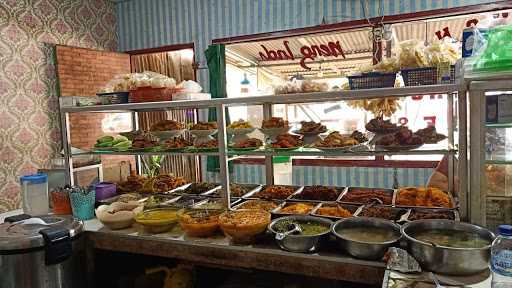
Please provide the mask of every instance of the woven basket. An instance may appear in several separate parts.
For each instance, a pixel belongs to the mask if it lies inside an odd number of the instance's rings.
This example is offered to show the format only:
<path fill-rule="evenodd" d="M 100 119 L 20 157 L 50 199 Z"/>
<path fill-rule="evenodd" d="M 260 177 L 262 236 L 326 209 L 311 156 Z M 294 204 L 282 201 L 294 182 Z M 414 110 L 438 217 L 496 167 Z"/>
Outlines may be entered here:
<path fill-rule="evenodd" d="M 366 89 L 379 88 L 390 87 L 394 87 L 396 77 L 396 73 L 377 73 L 373 72 L 357 76 L 348 76 L 349 84 L 351 90 Z"/>
<path fill-rule="evenodd" d="M 172 88 L 160 88 L 144 87 L 140 87 L 135 90 L 130 91 L 129 102 L 132 103 L 151 102 L 172 101 L 173 95 L 174 94 L 182 91 L 182 89 Z"/>
<path fill-rule="evenodd" d="M 405 86 L 421 86 L 426 85 L 447 84 L 451 84 L 455 83 L 455 66 L 452 65 L 450 68 L 450 79 L 443 80 L 439 81 L 438 76 L 438 71 L 437 67 L 429 67 L 409 69 L 402 69 L 401 74 L 404 81 Z"/>

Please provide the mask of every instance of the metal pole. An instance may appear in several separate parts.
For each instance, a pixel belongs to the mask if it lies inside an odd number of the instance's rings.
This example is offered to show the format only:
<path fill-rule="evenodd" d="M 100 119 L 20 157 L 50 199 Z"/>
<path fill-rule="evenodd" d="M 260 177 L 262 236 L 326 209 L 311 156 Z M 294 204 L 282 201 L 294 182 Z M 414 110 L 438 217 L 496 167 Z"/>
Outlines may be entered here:
<path fill-rule="evenodd" d="M 469 157 L 470 173 L 470 187 L 469 191 L 470 199 L 469 219 L 471 223 L 473 223 L 484 226 L 485 224 L 486 193 L 485 164 L 485 112 L 485 92 L 482 90 L 477 90 L 469 89 L 469 101 L 470 129 Z"/>
<path fill-rule="evenodd" d="M 72 185 L 74 185 L 73 168 L 72 156 L 71 153 L 69 127 L 69 114 L 61 112 L 60 114 L 61 128 L 62 145 L 64 153 L 64 157 L 66 170 L 65 175 L 65 183 Z"/>
<path fill-rule="evenodd" d="M 274 183 L 274 173 L 273 164 L 272 162 L 273 156 L 270 156 L 266 155 L 265 158 L 265 167 L 266 185 L 273 185 Z M 264 119 L 270 119 L 272 116 L 272 105 L 267 103 L 263 104 L 263 115 Z"/>
<path fill-rule="evenodd" d="M 221 195 L 223 202 L 224 206 L 228 209 L 230 209 L 230 195 L 229 184 L 230 180 L 229 177 L 229 173 L 227 151 L 226 121 L 225 114 L 226 109 L 224 104 L 220 104 L 216 106 L 217 117 L 219 153 L 220 174 L 220 178 L 224 193 Z"/>
<path fill-rule="evenodd" d="M 454 93 L 448 93 L 447 96 L 447 113 L 448 135 L 448 143 L 449 149 L 454 149 L 454 123 L 453 119 L 454 111 L 454 97 L 455 97 Z M 454 195 L 454 182 L 455 184 L 454 175 L 454 160 L 455 156 L 454 153 L 448 153 L 448 189 L 451 194 Z"/>
<path fill-rule="evenodd" d="M 458 144 L 458 181 L 459 179 L 458 187 L 459 191 L 458 195 L 460 203 L 461 212 L 461 218 L 464 220 L 468 220 L 469 203 L 468 186 L 468 177 L 469 173 L 467 163 L 468 160 L 467 155 L 467 139 L 468 135 L 467 126 L 467 91 L 464 89 L 458 92 L 458 129 L 459 135 Z"/>
<path fill-rule="evenodd" d="M 134 131 L 138 131 L 139 129 L 139 120 L 138 113 L 137 111 L 133 111 L 131 114 L 132 118 L 132 126 Z M 135 162 L 136 168 L 135 166 L 136 172 L 139 176 L 142 172 L 141 163 L 141 156 L 139 155 L 135 155 Z"/>

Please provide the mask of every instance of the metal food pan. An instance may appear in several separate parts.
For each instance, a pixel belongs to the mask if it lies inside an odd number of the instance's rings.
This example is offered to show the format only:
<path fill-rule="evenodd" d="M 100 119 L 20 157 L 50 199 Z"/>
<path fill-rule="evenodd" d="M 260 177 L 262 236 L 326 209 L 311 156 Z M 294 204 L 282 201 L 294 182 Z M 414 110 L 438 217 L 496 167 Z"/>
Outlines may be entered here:
<path fill-rule="evenodd" d="M 311 213 L 312 216 L 322 217 L 331 219 L 336 220 L 343 219 L 343 217 L 334 216 L 318 214 L 318 210 L 322 207 L 329 206 L 338 206 L 348 210 L 352 213 L 352 216 L 356 213 L 361 206 L 357 205 L 347 204 L 342 204 L 334 202 L 323 202 L 321 203 L 315 207 Z"/>
<path fill-rule="evenodd" d="M 256 199 L 275 200 L 282 200 L 280 201 L 287 200 L 292 195 L 293 195 L 301 191 L 302 188 L 303 190 L 303 186 L 280 185 L 279 185 L 267 185 L 263 186 L 259 189 L 246 194 L 241 198 L 248 199 Z M 286 198 L 282 199 L 277 199 L 273 198 L 273 199 L 262 198 L 258 197 L 258 195 L 257 194 L 263 191 L 268 187 L 270 187 L 271 186 L 280 186 L 291 187 L 294 191 L 291 195 Z"/>
<path fill-rule="evenodd" d="M 113 203 L 118 201 L 122 196 L 128 194 L 133 194 L 131 193 L 124 193 L 126 194 L 121 194 L 107 198 L 100 200 L 99 200 L 95 202 L 99 205 L 109 205 Z M 145 201 L 148 197 L 156 194 L 138 193 L 132 193 L 140 195 L 140 199 L 139 197 L 136 201 L 141 201 L 141 202 Z"/>
<path fill-rule="evenodd" d="M 258 184 L 244 184 L 232 183 L 245 188 L 247 192 L 244 194 L 240 196 L 233 196 L 231 197 L 238 198 L 242 198 L 249 193 L 258 192 L 254 190 L 258 190 L 261 189 L 262 185 Z M 220 186 L 215 189 L 213 189 L 205 193 L 202 194 L 209 197 L 221 197 L 222 186 Z"/>
<path fill-rule="evenodd" d="M 451 194 L 452 193 L 447 193 L 447 194 L 454 206 L 452 208 L 433 206 L 419 206 L 403 205 L 399 205 L 397 202 L 399 197 L 399 193 L 400 189 L 396 189 L 396 190 L 393 203 L 395 207 L 402 208 L 414 208 L 431 209 L 435 208 L 436 209 L 458 209 L 458 199 L 453 197 Z"/>
<path fill-rule="evenodd" d="M 234 210 L 236 210 L 240 209 L 243 204 L 249 201 L 261 201 L 274 202 L 277 206 L 276 208 L 280 206 L 278 205 L 281 205 L 283 201 L 272 200 L 256 199 L 241 199 L 240 201 L 235 204 L 237 205 L 232 206 L 233 211 Z M 272 210 L 268 212 L 271 212 L 275 209 L 272 209 Z"/>
<path fill-rule="evenodd" d="M 408 210 L 407 209 L 392 207 L 388 205 L 362 205 L 358 210 L 354 216 L 359 217 L 371 217 L 389 220 L 396 222 L 398 222 L 401 220 L 401 216 L 408 212 Z M 371 209 L 384 209 L 388 210 L 388 209 L 395 215 L 391 218 L 381 217 L 378 215 L 365 215 L 366 210 L 367 211 Z"/>
<path fill-rule="evenodd" d="M 216 189 L 218 189 L 221 187 L 220 184 L 216 183 L 199 182 L 201 183 L 192 183 L 183 189 L 178 190 L 180 191 L 178 191 L 173 192 L 179 194 L 198 195 L 203 195 L 207 193 Z M 212 186 L 212 188 L 206 189 L 205 190 L 198 193 L 192 193 L 190 192 L 194 189 L 198 189 L 199 188 L 195 188 L 199 185 L 203 185 L 204 184 L 211 184 Z"/>
<path fill-rule="evenodd" d="M 311 202 L 303 202 L 289 201 L 285 201 L 271 212 L 272 215 L 275 216 L 281 216 L 300 215 L 310 215 L 319 204 L 317 202 L 316 204 Z M 300 204 L 298 203 L 302 203 L 313 206 L 312 207 L 311 209 L 308 213 L 304 214 L 290 213 L 282 212 L 281 210 L 286 207 L 291 205 Z"/>
<path fill-rule="evenodd" d="M 302 199 L 298 198 L 304 191 L 307 187 L 313 187 L 311 186 L 304 186 L 301 190 L 291 195 L 288 199 L 290 201 L 309 202 L 316 202 L 314 203 L 323 202 L 334 202 L 338 200 L 345 191 L 346 187 L 325 186 L 324 187 L 332 188 L 336 189 L 337 196 L 335 199 L 331 200 L 324 200 L 306 199 Z"/>
<path fill-rule="evenodd" d="M 194 208 L 203 208 L 205 207 L 201 207 L 205 204 L 213 202 L 217 202 L 221 204 L 222 206 L 222 198 L 208 198 L 198 202 L 191 207 Z M 230 206 L 236 205 L 241 199 L 242 198 L 231 198 L 230 201 Z M 217 209 L 215 208 L 204 208 L 207 209 Z M 224 209 L 224 207 L 219 208 L 222 209 Z"/>
<path fill-rule="evenodd" d="M 414 214 L 419 212 L 422 213 L 430 213 L 434 214 L 441 213 L 447 214 L 450 216 L 450 220 L 459 221 L 460 221 L 460 215 L 458 211 L 459 210 L 454 209 L 438 208 L 411 208 L 407 214 L 407 218 L 404 220 L 409 221 L 413 221 L 412 216 L 413 218 Z M 442 219 L 440 218 L 418 218 L 421 219 Z"/>
<path fill-rule="evenodd" d="M 358 187 L 348 187 L 340 196 L 338 200 L 338 202 L 346 204 L 363 205 L 371 203 L 371 199 L 368 199 L 368 202 L 364 202 L 358 201 L 360 202 L 345 201 L 346 197 L 352 193 L 358 193 L 357 190 L 383 190 L 387 195 L 388 193 L 391 197 L 391 203 L 387 204 L 382 204 L 380 205 L 389 206 L 393 206 L 394 201 L 395 197 L 395 189 L 380 188 Z"/>
<path fill-rule="evenodd" d="M 172 202 L 168 204 L 178 207 L 185 208 L 190 208 L 196 204 L 200 202 L 205 200 L 206 198 L 204 197 L 192 195 L 182 195 L 178 197 Z"/>

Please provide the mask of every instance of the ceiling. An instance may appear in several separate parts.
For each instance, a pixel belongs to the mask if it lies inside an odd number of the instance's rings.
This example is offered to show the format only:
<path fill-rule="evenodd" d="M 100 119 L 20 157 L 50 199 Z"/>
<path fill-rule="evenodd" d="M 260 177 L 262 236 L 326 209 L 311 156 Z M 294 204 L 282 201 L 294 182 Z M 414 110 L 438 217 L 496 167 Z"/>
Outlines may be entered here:
<path fill-rule="evenodd" d="M 231 44 L 226 47 L 226 62 L 239 67 L 259 67 L 281 78 L 286 78 L 298 74 L 308 77 L 316 78 L 339 77 L 353 72 L 362 65 L 368 65 L 372 63 L 372 42 L 370 38 L 371 28 L 365 28 L 318 34 L 314 34 L 269 40 Z M 445 27 L 449 27 L 451 36 L 458 40 L 462 40 L 462 32 L 466 25 L 467 20 L 475 18 L 481 20 L 487 16 L 484 14 L 474 14 L 454 17 L 392 24 L 391 28 L 393 39 L 391 43 L 399 42 L 411 39 L 415 39 L 429 43 L 437 40 L 436 31 L 441 31 Z M 294 60 L 284 60 L 268 61 L 262 60 L 259 53 L 264 51 L 262 44 L 269 50 L 284 50 L 283 41 L 287 41 L 291 51 L 299 55 L 301 46 L 306 45 L 310 46 L 339 41 L 346 57 L 317 57 L 314 61 L 306 60 L 307 65 L 312 69 L 307 71 L 299 65 L 299 61 L 303 56 L 297 55 Z M 387 43 L 383 43 L 384 50 Z"/>

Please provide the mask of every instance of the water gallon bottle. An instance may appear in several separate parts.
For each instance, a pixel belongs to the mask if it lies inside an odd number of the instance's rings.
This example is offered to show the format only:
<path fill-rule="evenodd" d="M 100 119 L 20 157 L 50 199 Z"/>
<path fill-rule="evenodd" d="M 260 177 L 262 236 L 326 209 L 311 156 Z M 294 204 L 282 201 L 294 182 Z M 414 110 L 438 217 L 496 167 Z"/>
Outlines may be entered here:
<path fill-rule="evenodd" d="M 492 288 L 512 288 L 512 225 L 499 225 L 499 236 L 493 241 L 491 249 L 491 254 Z"/>
<path fill-rule="evenodd" d="M 48 178 L 46 174 L 40 173 L 41 174 L 27 175 L 20 177 L 20 181 L 22 190 L 22 204 L 24 213 L 34 216 L 39 215 L 44 215 L 49 213 L 48 186 Z"/>

